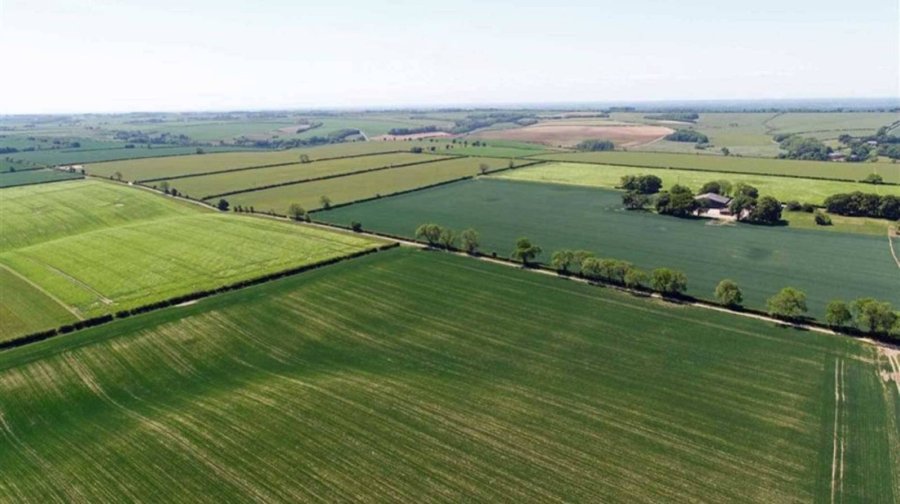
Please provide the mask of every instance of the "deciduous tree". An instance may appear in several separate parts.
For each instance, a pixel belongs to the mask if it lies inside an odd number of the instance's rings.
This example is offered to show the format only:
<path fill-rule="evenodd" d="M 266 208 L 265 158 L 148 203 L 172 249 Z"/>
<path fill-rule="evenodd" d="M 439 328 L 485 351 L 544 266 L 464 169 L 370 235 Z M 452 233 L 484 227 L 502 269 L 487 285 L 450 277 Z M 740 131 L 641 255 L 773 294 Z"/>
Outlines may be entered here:
<path fill-rule="evenodd" d="M 725 306 L 734 308 L 740 306 L 742 302 L 742 292 L 737 283 L 729 279 L 723 279 L 717 286 L 715 290 L 715 296 L 719 303 Z"/>
<path fill-rule="evenodd" d="M 418 239 L 425 239 L 429 245 L 433 247 L 439 243 L 442 229 L 439 225 L 432 223 L 423 224 L 418 227 L 415 232 L 415 237 Z"/>
<path fill-rule="evenodd" d="M 460 233 L 460 238 L 462 246 L 465 251 L 470 254 L 474 254 L 477 252 L 479 245 L 479 235 L 474 229 L 470 228 L 465 230 Z"/>
<path fill-rule="evenodd" d="M 782 318 L 795 318 L 805 314 L 808 310 L 806 302 L 806 295 L 801 291 L 792 287 L 786 287 L 767 300 L 768 313 L 772 316 Z"/>
<path fill-rule="evenodd" d="M 574 259 L 574 253 L 570 250 L 561 250 L 553 252 L 551 256 L 550 265 L 558 272 L 564 274 L 569 272 L 569 269 Z"/>
<path fill-rule="evenodd" d="M 826 307 L 825 322 L 832 327 L 838 328 L 847 326 L 852 320 L 853 317 L 850 308 L 846 302 L 839 300 L 831 300 Z"/>
<path fill-rule="evenodd" d="M 897 321 L 898 314 L 894 312 L 890 303 L 886 302 L 880 302 L 872 298 L 861 298 L 854 301 L 851 305 L 851 309 L 855 319 L 857 327 L 862 330 L 872 333 L 876 333 L 881 332 L 885 333 L 889 332 Z"/>
<path fill-rule="evenodd" d="M 511 255 L 512 258 L 522 262 L 523 266 L 528 266 L 530 261 L 534 259 L 542 253 L 542 248 L 535 244 L 525 237 L 517 239 L 516 246 Z"/>
<path fill-rule="evenodd" d="M 665 295 L 681 295 L 687 290 L 687 276 L 682 272 L 666 268 L 659 268 L 654 270 L 651 275 L 651 285 L 654 290 Z"/>

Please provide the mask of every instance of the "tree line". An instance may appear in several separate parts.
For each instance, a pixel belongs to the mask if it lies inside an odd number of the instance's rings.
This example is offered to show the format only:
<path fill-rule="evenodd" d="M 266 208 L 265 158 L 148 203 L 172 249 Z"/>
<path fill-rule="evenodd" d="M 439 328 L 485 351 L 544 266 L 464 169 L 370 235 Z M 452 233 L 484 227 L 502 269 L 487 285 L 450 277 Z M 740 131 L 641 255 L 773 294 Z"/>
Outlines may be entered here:
<path fill-rule="evenodd" d="M 624 260 L 597 257 L 592 251 L 563 249 L 551 253 L 548 266 L 562 276 L 576 275 L 581 278 L 622 286 L 634 290 L 655 292 L 667 297 L 677 298 L 686 296 L 688 284 L 687 275 L 682 271 L 665 267 L 657 268 L 647 272 Z M 825 319 L 827 325 L 838 330 L 854 330 L 873 335 L 900 335 L 900 313 L 894 311 L 890 303 L 870 298 L 861 298 L 849 303 L 835 299 L 827 305 Z M 462 250 L 473 255 L 479 255 L 479 234 L 471 228 L 458 233 L 451 229 L 432 223 L 417 226 L 414 237 L 432 248 L 450 250 Z M 790 321 L 802 320 L 808 311 L 805 292 L 790 286 L 782 289 L 766 301 L 766 313 L 772 317 Z M 724 279 L 717 284 L 712 295 L 718 304 L 733 310 L 743 310 L 743 291 L 733 279 Z M 536 259 L 543 254 L 543 248 L 526 237 L 519 237 L 508 259 L 521 263 L 524 268 L 538 266 Z"/>
<path fill-rule="evenodd" d="M 608 140 L 585 140 L 578 143 L 575 147 L 576 150 L 593 152 L 602 151 L 611 151 L 615 149 L 614 143 Z"/>
<path fill-rule="evenodd" d="M 699 118 L 699 114 L 694 112 L 672 113 L 649 114 L 644 116 L 645 119 L 654 120 L 686 122 L 695 123 Z"/>
<path fill-rule="evenodd" d="M 707 135 L 691 129 L 679 129 L 674 132 L 664 137 L 665 140 L 677 142 L 685 142 L 703 144 L 709 143 L 709 139 Z"/>
<path fill-rule="evenodd" d="M 900 220 L 900 197 L 892 195 L 882 195 L 866 193 L 858 191 L 851 193 L 842 193 L 833 195 L 826 198 L 824 203 L 828 212 L 840 215 L 882 218 L 893 220 Z"/>
<path fill-rule="evenodd" d="M 827 161 L 830 159 L 829 155 L 833 152 L 832 148 L 827 146 L 818 139 L 790 134 L 783 134 L 774 136 L 775 141 L 779 143 L 779 147 L 785 152 L 780 153 L 778 157 L 784 159 L 812 160 Z"/>
<path fill-rule="evenodd" d="M 411 128 L 393 128 L 388 131 L 388 135 L 398 136 L 402 136 L 416 134 L 437 132 L 438 130 L 437 126 L 432 125 L 426 126 Z"/>

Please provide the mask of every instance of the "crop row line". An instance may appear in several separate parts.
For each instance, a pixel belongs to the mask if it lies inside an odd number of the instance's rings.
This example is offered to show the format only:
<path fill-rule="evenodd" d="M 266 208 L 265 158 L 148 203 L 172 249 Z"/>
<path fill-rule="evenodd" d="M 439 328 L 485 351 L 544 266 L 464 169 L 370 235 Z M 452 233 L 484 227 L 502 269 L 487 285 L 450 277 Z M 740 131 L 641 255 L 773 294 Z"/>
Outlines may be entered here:
<path fill-rule="evenodd" d="M 340 173 L 284 182 L 231 191 L 205 196 L 201 199 L 206 200 L 214 198 L 259 191 L 285 186 L 294 185 L 318 181 L 345 177 L 379 171 L 400 168 L 447 161 L 447 159 L 430 159 L 432 160 L 418 161 L 408 163 L 394 164 L 354 171 L 352 172 Z"/>
<path fill-rule="evenodd" d="M 380 155 L 385 154 L 393 154 L 405 152 L 406 151 L 386 151 L 373 153 L 357 154 L 342 156 L 337 156 L 312 160 L 307 163 L 296 161 L 284 162 L 250 166 L 211 171 L 178 175 L 137 180 L 136 182 L 141 183 L 180 179 L 235 172 L 300 164 L 312 164 L 325 161 L 354 158 Z"/>
<path fill-rule="evenodd" d="M 63 325 L 56 328 L 26 335 L 5 341 L 0 341 L 0 351 L 22 346 L 86 328 L 106 324 L 116 319 L 120 319 L 190 302 L 227 292 L 241 289 L 261 284 L 339 263 L 345 261 L 397 247 L 400 243 L 393 242 L 380 245 L 349 254 L 338 256 L 308 264 L 236 282 L 208 290 L 197 291 L 141 306 L 131 309 L 88 319 L 83 319 L 71 324 Z"/>

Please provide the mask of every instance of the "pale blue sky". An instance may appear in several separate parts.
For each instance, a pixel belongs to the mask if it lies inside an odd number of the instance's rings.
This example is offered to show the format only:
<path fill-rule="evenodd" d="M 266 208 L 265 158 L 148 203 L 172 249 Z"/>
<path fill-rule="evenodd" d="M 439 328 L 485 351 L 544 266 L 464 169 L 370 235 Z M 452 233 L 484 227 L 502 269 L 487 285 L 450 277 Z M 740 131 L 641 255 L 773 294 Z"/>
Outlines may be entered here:
<path fill-rule="evenodd" d="M 900 47 L 898 0 L 817 1 L 813 0 L 758 0 L 740 3 L 726 0 L 534 1 L 343 1 L 39 0 L 0 0 L 0 50 L 4 69 L 0 84 L 0 113 L 384 106 L 499 103 L 696 99 L 895 97 L 900 95 Z"/>

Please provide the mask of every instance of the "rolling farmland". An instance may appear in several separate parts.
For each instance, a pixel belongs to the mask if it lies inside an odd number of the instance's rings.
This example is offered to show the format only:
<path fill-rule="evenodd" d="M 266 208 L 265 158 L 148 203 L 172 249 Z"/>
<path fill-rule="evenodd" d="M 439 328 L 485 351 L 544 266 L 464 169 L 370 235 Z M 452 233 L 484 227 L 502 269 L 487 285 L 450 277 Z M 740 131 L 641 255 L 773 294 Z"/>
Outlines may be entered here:
<path fill-rule="evenodd" d="M 358 171 L 402 165 L 437 161 L 448 157 L 405 152 L 401 153 L 375 154 L 366 156 L 327 160 L 279 166 L 168 180 L 170 187 L 175 188 L 181 193 L 201 199 L 211 195 L 216 195 L 228 192 L 253 189 L 264 186 L 349 173 Z"/>
<path fill-rule="evenodd" d="M 699 152 L 706 155 L 718 155 L 720 147 L 727 147 L 733 154 L 755 157 L 776 157 L 780 150 L 772 136 L 779 134 L 794 134 L 826 140 L 834 140 L 844 133 L 858 136 L 872 134 L 879 128 L 900 119 L 900 114 L 890 112 L 701 112 L 696 123 L 678 123 L 648 119 L 645 112 L 611 113 L 611 120 L 664 125 L 672 127 L 689 127 L 707 135 L 713 148 Z M 698 154 L 693 143 L 660 141 L 635 147 L 636 150 Z"/>
<path fill-rule="evenodd" d="M 485 164 L 492 170 L 506 168 L 511 161 L 499 158 L 460 158 L 437 162 L 374 172 L 237 194 L 229 197 L 231 204 L 238 204 L 244 207 L 253 207 L 257 211 L 273 211 L 283 215 L 291 203 L 298 203 L 306 209 L 316 209 L 321 207 L 320 197 L 325 196 L 331 199 L 331 204 L 335 205 L 413 189 L 478 174 L 480 165 Z M 519 165 L 530 161 L 523 160 L 513 163 Z"/>
<path fill-rule="evenodd" d="M 499 174 L 495 177 L 512 180 L 546 183 L 554 183 L 598 187 L 615 188 L 619 186 L 622 177 L 628 175 L 655 175 L 663 179 L 663 191 L 675 184 L 686 186 L 697 192 L 704 183 L 716 180 L 727 180 L 733 184 L 744 183 L 758 188 L 761 195 L 773 196 L 780 201 L 792 200 L 821 205 L 828 196 L 839 193 L 848 193 L 856 191 L 886 195 L 890 194 L 900 196 L 900 185 L 879 185 L 828 180 L 792 178 L 771 176 L 671 169 L 658 169 L 631 167 L 616 165 L 601 165 L 582 163 L 548 163 Z"/>
<path fill-rule="evenodd" d="M 120 172 L 125 180 L 136 180 L 161 179 L 180 175 L 195 174 L 264 165 L 296 163 L 300 161 L 300 155 L 307 154 L 311 160 L 341 156 L 369 154 L 398 150 L 397 146 L 372 142 L 359 142 L 355 143 L 334 144 L 310 148 L 273 151 L 251 151 L 179 156 L 108 162 L 88 165 L 86 169 L 90 174 L 106 177 L 110 177 Z"/>
<path fill-rule="evenodd" d="M 60 501 L 183 500 L 343 501 L 347 500 L 448 501 L 827 501 L 896 502 L 900 486 L 899 384 L 881 379 L 897 356 L 850 339 L 780 329 L 758 321 L 692 308 L 681 308 L 526 272 L 437 253 L 395 250 L 201 301 L 195 305 L 159 311 L 0 354 L 0 500 Z"/>
<path fill-rule="evenodd" d="M 30 191 L 30 187 L 4 190 L 20 192 L 17 197 L 0 201 L 4 217 L 17 200 L 25 200 L 34 208 L 53 208 L 46 215 L 9 212 L 14 228 L 3 236 L 0 263 L 25 278 L 49 296 L 57 299 L 66 309 L 86 318 L 132 308 L 200 290 L 209 289 L 362 250 L 377 245 L 370 239 L 247 216 L 230 215 L 206 211 L 138 189 L 97 182 L 68 182 L 65 191 Z M 9 339 L 23 333 L 0 333 L 0 339 Z M 91 212 L 92 208 L 100 208 L 95 217 Z M 13 287 L 4 283 L 0 288 L 6 290 Z"/>
<path fill-rule="evenodd" d="M 717 283 L 726 277 L 735 280 L 743 290 L 745 305 L 765 309 L 765 300 L 784 286 L 795 286 L 807 293 L 811 316 L 821 317 L 827 301 L 871 296 L 900 305 L 900 270 L 893 260 L 885 237 L 798 229 L 744 225 L 711 225 L 705 220 L 693 220 L 622 210 L 620 192 L 586 187 L 520 182 L 483 178 L 317 213 L 314 218 L 343 225 L 359 220 L 366 229 L 410 237 L 418 225 L 432 222 L 458 230 L 472 227 L 480 233 L 482 250 L 507 257 L 518 237 L 528 236 L 545 250 L 539 260 L 547 261 L 555 249 L 587 249 L 602 257 L 626 260 L 643 269 L 670 267 L 683 270 L 688 275 L 688 293 L 709 300 Z"/>
<path fill-rule="evenodd" d="M 873 173 L 877 173 L 882 176 L 885 182 L 900 183 L 900 164 L 884 163 L 848 163 L 714 156 L 642 152 L 582 152 L 578 153 L 557 153 L 537 155 L 530 158 L 568 162 L 579 162 L 644 167 L 669 168 L 754 174 L 763 175 L 778 175 L 858 181 Z"/>

